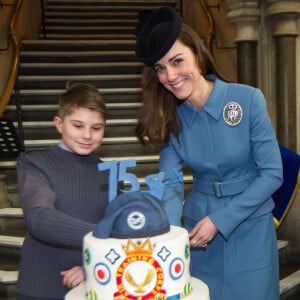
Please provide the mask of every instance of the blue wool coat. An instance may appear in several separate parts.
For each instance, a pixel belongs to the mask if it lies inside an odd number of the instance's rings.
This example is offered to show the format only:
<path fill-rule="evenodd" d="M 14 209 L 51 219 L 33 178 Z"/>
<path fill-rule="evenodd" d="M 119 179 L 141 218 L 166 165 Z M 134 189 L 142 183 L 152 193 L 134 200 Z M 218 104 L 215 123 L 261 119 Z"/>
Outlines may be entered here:
<path fill-rule="evenodd" d="M 183 183 L 178 178 L 184 164 L 192 169 L 194 185 L 184 202 L 183 212 L 185 227 L 190 231 L 198 221 L 208 215 L 219 231 L 217 235 L 207 248 L 191 248 L 191 274 L 207 283 L 210 290 L 211 300 L 279 300 L 279 285 L 277 241 L 272 214 L 274 203 L 271 196 L 282 184 L 282 166 L 279 148 L 271 122 L 266 110 L 265 98 L 260 90 L 246 85 L 224 82 L 216 78 L 211 95 L 203 108 L 197 109 L 183 102 L 177 109 L 182 128 L 179 136 L 180 146 L 175 138 L 171 135 L 169 145 L 160 151 L 160 170 L 165 172 L 166 189 L 164 196 L 164 204 L 171 223 L 179 226 L 184 194 Z"/>

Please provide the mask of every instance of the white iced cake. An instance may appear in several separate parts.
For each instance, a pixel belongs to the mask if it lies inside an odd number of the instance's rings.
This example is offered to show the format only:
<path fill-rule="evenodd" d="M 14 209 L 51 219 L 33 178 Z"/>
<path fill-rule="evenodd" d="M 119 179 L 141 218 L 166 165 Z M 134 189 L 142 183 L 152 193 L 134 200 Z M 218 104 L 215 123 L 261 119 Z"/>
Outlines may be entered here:
<path fill-rule="evenodd" d="M 113 238 L 105 239 L 101 239 L 94 237 L 92 232 L 86 235 L 84 239 L 84 269 L 86 278 L 85 285 L 86 299 L 111 300 L 115 299 L 119 300 L 132 299 L 140 300 L 157 299 L 184 299 L 192 293 L 193 289 L 191 284 L 190 267 L 190 253 L 188 233 L 185 229 L 171 225 L 170 231 L 160 235 L 147 238 L 127 239 L 117 239 Z M 207 295 L 203 295 L 203 299 L 207 299 Z M 201 300 L 200 296 L 197 300 Z"/>

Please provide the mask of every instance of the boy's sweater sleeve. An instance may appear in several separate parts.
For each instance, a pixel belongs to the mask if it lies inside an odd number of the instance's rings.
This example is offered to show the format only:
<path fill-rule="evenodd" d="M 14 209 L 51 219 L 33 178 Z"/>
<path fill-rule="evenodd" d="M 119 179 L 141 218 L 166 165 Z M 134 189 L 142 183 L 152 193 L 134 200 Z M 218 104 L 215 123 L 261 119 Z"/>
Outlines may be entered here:
<path fill-rule="evenodd" d="M 56 194 L 52 191 L 43 175 L 29 165 L 19 161 L 17 170 L 18 182 L 18 187 L 20 198 L 20 204 L 23 210 L 28 232 L 34 238 L 43 242 L 59 246 L 72 247 L 76 246 L 81 247 L 83 236 L 94 228 L 95 224 L 83 221 L 77 218 L 72 217 L 55 209 Z"/>
<path fill-rule="evenodd" d="M 37 208 L 32 208 L 26 217 L 26 223 L 28 228 L 28 232 L 36 239 L 46 243 L 58 246 L 69 247 L 81 247 L 84 235 L 93 230 L 96 224 L 92 224 L 70 216 L 64 213 L 52 208 L 40 207 L 35 207 Z"/>

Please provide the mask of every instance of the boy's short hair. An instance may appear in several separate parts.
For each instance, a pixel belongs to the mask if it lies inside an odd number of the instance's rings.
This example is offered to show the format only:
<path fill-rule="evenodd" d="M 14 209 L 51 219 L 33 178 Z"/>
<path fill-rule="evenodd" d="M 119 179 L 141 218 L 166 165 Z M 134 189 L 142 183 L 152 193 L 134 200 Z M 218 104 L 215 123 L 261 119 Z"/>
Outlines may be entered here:
<path fill-rule="evenodd" d="M 107 113 L 107 108 L 102 96 L 98 90 L 94 85 L 86 83 L 78 83 L 68 87 L 64 93 L 60 96 L 59 101 L 59 105 L 58 114 L 61 119 L 70 114 L 75 110 L 73 109 L 82 108 L 86 108 L 91 110 L 96 111 L 103 117 L 104 121 L 106 121 Z"/>

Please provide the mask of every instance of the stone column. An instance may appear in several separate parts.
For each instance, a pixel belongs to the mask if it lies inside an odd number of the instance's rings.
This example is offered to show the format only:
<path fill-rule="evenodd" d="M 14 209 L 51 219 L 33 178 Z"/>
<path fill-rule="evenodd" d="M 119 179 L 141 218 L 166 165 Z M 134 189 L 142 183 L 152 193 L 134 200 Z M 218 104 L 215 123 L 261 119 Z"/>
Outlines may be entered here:
<path fill-rule="evenodd" d="M 248 84 L 253 86 L 257 86 L 257 52 L 258 30 L 258 26 L 259 22 L 260 12 L 257 1 L 250 1 L 245 3 L 238 1 L 228 1 L 229 12 L 228 13 L 228 18 L 230 22 L 236 25 L 237 34 L 236 35 L 235 41 L 237 45 L 237 54 L 238 68 L 237 72 L 238 82 Z"/>
<path fill-rule="evenodd" d="M 297 16 L 299 19 L 300 11 L 300 1 L 289 1 L 269 0 L 267 3 L 267 16 L 271 17 L 274 25 L 272 34 L 274 39 L 275 51 L 275 93 L 277 117 L 277 136 L 279 143 L 294 151 L 297 151 L 296 101 L 296 38 L 299 33 L 297 31 Z"/>

